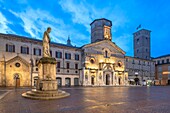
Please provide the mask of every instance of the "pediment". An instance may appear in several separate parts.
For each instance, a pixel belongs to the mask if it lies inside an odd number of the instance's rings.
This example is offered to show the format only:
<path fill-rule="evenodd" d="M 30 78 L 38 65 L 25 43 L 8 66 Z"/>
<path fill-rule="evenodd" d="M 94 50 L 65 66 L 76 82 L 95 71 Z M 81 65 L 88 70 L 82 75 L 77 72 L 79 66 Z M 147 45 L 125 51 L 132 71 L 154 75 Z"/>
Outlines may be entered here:
<path fill-rule="evenodd" d="M 17 61 L 19 61 L 26 65 L 28 67 L 29 67 L 29 63 L 24 59 L 19 56 L 15 56 L 15 57 L 11 59 L 6 62 L 7 65 Z"/>
<path fill-rule="evenodd" d="M 107 48 L 108 49 L 113 53 L 119 53 L 125 55 L 125 52 L 113 42 L 107 40 L 103 40 L 103 41 L 96 42 L 94 43 L 88 44 L 82 47 L 84 49 L 88 49 L 92 51 L 97 51 L 99 54 L 102 50 L 103 52 L 103 49 Z"/>

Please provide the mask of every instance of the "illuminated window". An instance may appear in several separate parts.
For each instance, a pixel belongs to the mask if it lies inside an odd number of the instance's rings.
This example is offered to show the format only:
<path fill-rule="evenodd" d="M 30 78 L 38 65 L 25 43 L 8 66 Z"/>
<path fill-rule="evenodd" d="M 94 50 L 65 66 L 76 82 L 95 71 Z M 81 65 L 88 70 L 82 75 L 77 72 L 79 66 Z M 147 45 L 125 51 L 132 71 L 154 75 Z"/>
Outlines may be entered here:
<path fill-rule="evenodd" d="M 15 52 L 15 45 L 11 44 L 6 44 L 6 52 Z"/>

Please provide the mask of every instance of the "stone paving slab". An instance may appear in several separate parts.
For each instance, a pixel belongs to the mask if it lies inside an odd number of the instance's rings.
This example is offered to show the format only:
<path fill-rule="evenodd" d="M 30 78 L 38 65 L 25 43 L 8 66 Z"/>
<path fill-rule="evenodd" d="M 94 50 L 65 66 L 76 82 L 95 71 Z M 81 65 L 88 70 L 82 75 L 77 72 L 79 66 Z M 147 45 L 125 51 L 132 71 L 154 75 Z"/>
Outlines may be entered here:
<path fill-rule="evenodd" d="M 29 89 L 24 88 L 11 91 L 11 92 L 2 99 L 0 101 L 0 113 L 170 113 L 170 87 L 168 86 L 164 87 L 156 86 L 158 87 L 155 86 L 151 87 L 80 87 L 66 88 L 62 88 L 62 90 L 66 91 L 72 95 L 70 97 L 54 100 L 34 100 L 26 99 L 21 96 L 22 93 L 28 90 Z"/>

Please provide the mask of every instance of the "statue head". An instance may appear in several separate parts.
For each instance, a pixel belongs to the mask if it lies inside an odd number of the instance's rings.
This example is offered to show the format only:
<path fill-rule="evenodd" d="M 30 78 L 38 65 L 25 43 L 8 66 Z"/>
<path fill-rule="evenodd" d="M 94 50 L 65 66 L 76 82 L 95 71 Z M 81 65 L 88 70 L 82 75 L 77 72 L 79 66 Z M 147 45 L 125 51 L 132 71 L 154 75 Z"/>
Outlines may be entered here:
<path fill-rule="evenodd" d="M 51 28 L 49 26 L 47 29 L 48 34 L 49 33 L 51 32 Z"/>

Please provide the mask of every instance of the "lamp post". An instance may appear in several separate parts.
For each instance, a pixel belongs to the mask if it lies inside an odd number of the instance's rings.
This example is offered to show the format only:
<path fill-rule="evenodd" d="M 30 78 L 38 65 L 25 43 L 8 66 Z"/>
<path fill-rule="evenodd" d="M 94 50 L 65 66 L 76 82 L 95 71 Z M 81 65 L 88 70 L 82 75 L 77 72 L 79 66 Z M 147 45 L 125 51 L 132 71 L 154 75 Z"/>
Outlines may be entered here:
<path fill-rule="evenodd" d="M 32 88 L 32 79 L 33 67 L 33 59 L 30 59 L 30 63 L 29 61 L 30 65 L 30 71 L 31 83 L 31 90 Z"/>

